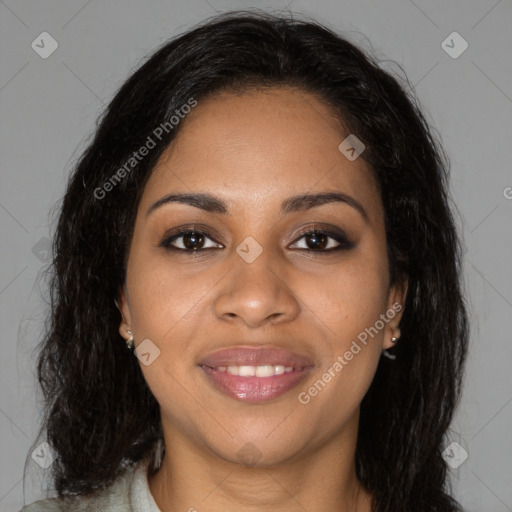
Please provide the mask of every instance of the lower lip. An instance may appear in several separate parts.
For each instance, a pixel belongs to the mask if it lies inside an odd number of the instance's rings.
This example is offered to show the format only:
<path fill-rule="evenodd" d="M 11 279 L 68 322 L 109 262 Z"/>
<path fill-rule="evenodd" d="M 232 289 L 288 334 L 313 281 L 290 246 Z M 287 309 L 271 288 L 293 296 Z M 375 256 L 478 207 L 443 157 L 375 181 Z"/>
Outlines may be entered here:
<path fill-rule="evenodd" d="M 231 398 L 248 403 L 260 403 L 272 400 L 286 393 L 298 385 L 306 376 L 312 367 L 308 367 L 283 374 L 266 377 L 242 377 L 230 374 L 226 371 L 222 372 L 209 367 L 200 365 L 200 367 L 209 378 L 210 382 L 219 390 Z"/>

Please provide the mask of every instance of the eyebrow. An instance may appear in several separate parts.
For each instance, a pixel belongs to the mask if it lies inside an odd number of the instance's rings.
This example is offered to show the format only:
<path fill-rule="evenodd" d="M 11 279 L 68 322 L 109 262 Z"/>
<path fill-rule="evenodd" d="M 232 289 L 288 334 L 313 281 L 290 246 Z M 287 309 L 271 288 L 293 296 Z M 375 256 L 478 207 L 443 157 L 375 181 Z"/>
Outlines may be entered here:
<path fill-rule="evenodd" d="M 361 204 L 351 196 L 340 192 L 322 192 L 324 193 L 304 194 L 291 197 L 283 201 L 281 205 L 281 211 L 283 214 L 308 210 L 326 204 L 336 202 L 347 204 L 357 210 L 364 219 L 368 222 L 368 216 L 366 211 Z M 206 193 L 172 193 L 161 198 L 151 205 L 147 211 L 146 216 L 150 215 L 154 211 L 165 204 L 176 202 L 186 204 L 203 210 L 210 213 L 228 214 L 229 210 L 227 204 L 221 199 Z"/>

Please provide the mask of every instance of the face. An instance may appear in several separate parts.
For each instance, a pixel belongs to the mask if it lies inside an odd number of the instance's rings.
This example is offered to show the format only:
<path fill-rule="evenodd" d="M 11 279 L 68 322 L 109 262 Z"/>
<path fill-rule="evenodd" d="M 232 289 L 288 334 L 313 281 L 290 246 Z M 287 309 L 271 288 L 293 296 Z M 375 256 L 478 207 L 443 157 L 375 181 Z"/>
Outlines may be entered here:
<path fill-rule="evenodd" d="M 130 329 L 141 357 L 140 367 L 150 388 L 160 405 L 165 436 L 173 432 L 208 454 L 235 462 L 246 456 L 261 466 L 308 455 L 330 440 L 354 430 L 358 419 L 359 405 L 374 376 L 383 348 L 389 348 L 400 319 L 400 305 L 404 300 L 403 288 L 390 286 L 383 209 L 373 174 L 361 157 L 351 161 L 337 148 L 348 134 L 321 99 L 300 90 L 283 87 L 240 95 L 218 94 L 200 102 L 182 122 L 178 136 L 166 150 L 147 183 L 139 205 L 129 253 L 126 282 L 118 300 L 125 321 L 119 327 L 123 337 Z M 209 194 L 214 201 L 158 201 L 172 194 Z M 307 194 L 317 198 L 289 200 Z"/>

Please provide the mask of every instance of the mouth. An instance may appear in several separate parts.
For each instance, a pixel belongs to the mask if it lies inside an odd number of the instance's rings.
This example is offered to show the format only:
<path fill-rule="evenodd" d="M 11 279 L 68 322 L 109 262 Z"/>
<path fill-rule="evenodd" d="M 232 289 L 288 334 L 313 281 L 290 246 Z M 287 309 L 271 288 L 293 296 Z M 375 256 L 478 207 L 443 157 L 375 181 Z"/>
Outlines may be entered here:
<path fill-rule="evenodd" d="M 276 399 L 299 385 L 314 366 L 308 357 L 292 352 L 276 348 L 233 347 L 212 353 L 205 357 L 198 365 L 206 376 L 209 383 L 216 389 L 225 395 L 236 400 L 251 403 L 261 403 Z"/>

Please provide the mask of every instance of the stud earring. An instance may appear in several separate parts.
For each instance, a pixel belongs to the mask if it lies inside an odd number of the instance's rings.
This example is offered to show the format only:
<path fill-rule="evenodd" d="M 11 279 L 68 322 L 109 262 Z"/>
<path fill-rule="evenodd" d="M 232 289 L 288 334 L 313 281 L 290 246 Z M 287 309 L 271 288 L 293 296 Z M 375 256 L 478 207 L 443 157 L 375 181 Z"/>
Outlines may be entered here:
<path fill-rule="evenodd" d="M 134 338 L 132 333 L 130 332 L 132 331 L 127 331 L 130 336 L 131 337 L 127 340 L 126 341 L 127 348 L 131 351 L 133 351 L 134 347 Z"/>
<path fill-rule="evenodd" d="M 396 328 L 396 336 L 393 336 L 390 340 L 394 347 L 398 341 L 400 336 L 400 329 Z M 381 355 L 383 355 L 389 359 L 394 360 L 396 359 L 396 355 L 392 354 L 387 350 L 383 350 Z"/>

